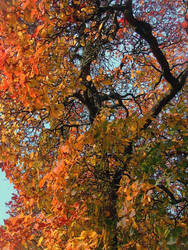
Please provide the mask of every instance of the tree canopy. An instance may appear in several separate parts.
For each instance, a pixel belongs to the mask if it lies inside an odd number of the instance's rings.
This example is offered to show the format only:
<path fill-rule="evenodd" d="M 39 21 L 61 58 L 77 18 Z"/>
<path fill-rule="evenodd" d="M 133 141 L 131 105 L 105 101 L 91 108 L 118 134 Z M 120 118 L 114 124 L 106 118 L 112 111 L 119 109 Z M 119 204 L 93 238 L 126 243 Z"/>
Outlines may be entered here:
<path fill-rule="evenodd" d="M 187 245 L 187 210 L 188 206 L 187 189 L 188 179 L 187 175 L 186 114 L 186 93 L 185 86 L 188 73 L 188 64 L 186 56 L 187 44 L 187 0 L 177 0 L 173 1 L 163 0 L 84 0 L 1 0 L 0 13 L 0 154 L 1 168 L 17 190 L 8 205 L 10 217 L 0 229 L 0 248 L 17 250 L 26 249 L 113 249 L 184 249 Z"/>

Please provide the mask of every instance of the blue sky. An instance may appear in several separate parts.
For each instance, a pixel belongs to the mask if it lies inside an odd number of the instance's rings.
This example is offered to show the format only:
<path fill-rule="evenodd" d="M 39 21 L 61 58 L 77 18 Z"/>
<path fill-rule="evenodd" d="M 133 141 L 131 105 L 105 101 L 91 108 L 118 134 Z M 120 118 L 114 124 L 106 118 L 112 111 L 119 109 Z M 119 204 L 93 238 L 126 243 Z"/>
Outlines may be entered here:
<path fill-rule="evenodd" d="M 5 173 L 1 171 L 1 168 L 0 170 L 0 225 L 3 225 L 4 223 L 4 221 L 3 220 L 8 218 L 9 217 L 6 213 L 6 212 L 8 209 L 8 207 L 4 204 L 9 201 L 10 201 L 12 195 L 11 195 L 14 191 L 14 190 L 13 186 L 5 176 Z"/>

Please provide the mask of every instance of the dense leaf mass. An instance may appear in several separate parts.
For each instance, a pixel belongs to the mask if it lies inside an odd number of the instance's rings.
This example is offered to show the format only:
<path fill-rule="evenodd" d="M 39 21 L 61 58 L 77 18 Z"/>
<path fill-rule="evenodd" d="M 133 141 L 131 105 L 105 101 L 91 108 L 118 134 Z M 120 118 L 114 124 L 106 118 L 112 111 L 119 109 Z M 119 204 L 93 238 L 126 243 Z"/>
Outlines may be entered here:
<path fill-rule="evenodd" d="M 1 0 L 0 13 L 0 154 L 1 168 L 13 184 L 17 192 L 9 203 L 9 211 L 10 217 L 0 229 L 0 248 L 16 250 L 29 249 L 113 249 L 187 249 L 187 188 L 186 101 L 185 85 L 188 73 L 188 66 L 186 58 L 187 40 L 187 1 L 183 0 L 102 0 Z"/>

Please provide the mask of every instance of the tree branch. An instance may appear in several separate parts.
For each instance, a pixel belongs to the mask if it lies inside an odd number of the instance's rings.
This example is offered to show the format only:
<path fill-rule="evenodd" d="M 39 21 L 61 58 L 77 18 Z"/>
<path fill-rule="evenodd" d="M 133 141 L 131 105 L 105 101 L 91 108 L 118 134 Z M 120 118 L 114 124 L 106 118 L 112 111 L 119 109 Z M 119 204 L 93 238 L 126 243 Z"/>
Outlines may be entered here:
<path fill-rule="evenodd" d="M 157 185 L 157 187 L 158 187 L 162 190 L 170 197 L 172 204 L 177 204 L 181 202 L 186 202 L 187 201 L 186 198 L 176 199 L 173 193 L 167 188 L 163 185 L 161 184 Z"/>
<path fill-rule="evenodd" d="M 172 88 L 169 93 L 168 93 L 162 97 L 161 98 L 156 105 L 155 104 L 151 110 L 151 116 L 152 118 L 156 118 L 161 111 L 175 96 L 183 87 L 185 85 L 186 79 L 188 75 L 188 66 L 187 68 L 182 74 L 180 79 L 179 84 Z M 143 129 L 145 129 L 151 124 L 152 120 L 153 119 L 148 119 L 143 127 Z"/>
<path fill-rule="evenodd" d="M 156 38 L 153 36 L 152 32 L 152 28 L 150 24 L 144 21 L 138 21 L 135 17 L 134 19 L 132 8 L 132 0 L 127 0 L 125 6 L 126 7 L 125 10 L 124 14 L 127 21 L 143 39 L 148 42 L 149 45 L 153 54 L 156 58 L 161 67 L 162 71 L 163 71 L 163 75 L 167 81 L 171 84 L 172 87 L 175 87 L 177 84 L 178 86 L 178 81 L 172 74 L 170 70 L 169 64 L 166 58 L 159 47 L 159 45 Z"/>

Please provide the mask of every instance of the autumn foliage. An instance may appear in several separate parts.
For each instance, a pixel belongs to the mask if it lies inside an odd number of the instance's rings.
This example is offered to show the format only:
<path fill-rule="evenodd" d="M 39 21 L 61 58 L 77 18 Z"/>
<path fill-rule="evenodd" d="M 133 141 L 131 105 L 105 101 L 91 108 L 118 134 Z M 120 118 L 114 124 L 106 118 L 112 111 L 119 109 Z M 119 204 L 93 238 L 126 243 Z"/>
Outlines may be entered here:
<path fill-rule="evenodd" d="M 186 95 L 185 87 L 188 71 L 186 54 L 187 44 L 187 2 L 182 0 L 124 0 L 120 1 L 76 0 L 1 0 L 0 7 L 0 154 L 1 168 L 17 190 L 8 205 L 10 217 L 0 229 L 0 249 L 20 250 L 25 249 L 74 249 L 186 249 L 188 199 L 186 190 L 188 182 L 187 172 L 186 117 Z"/>

